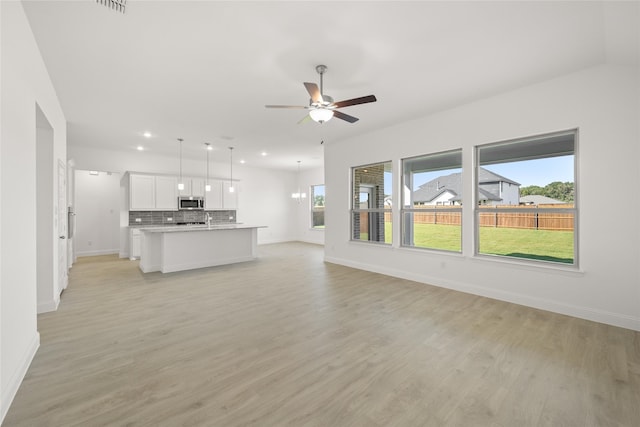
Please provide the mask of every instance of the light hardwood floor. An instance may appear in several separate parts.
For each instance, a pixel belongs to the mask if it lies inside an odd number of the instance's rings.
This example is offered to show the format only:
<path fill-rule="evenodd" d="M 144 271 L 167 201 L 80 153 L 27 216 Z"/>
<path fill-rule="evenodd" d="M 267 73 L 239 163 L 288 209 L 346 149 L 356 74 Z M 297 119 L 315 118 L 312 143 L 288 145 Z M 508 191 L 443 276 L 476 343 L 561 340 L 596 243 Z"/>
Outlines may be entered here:
<path fill-rule="evenodd" d="M 136 263 L 111 256 L 81 258 L 71 271 L 69 284 L 58 311 L 38 316 L 41 346 L 2 426 L 416 426 L 640 426 L 640 333 L 322 262 L 322 247 L 298 243 L 259 246 L 260 258 L 254 262 L 169 274 L 141 274 Z"/>

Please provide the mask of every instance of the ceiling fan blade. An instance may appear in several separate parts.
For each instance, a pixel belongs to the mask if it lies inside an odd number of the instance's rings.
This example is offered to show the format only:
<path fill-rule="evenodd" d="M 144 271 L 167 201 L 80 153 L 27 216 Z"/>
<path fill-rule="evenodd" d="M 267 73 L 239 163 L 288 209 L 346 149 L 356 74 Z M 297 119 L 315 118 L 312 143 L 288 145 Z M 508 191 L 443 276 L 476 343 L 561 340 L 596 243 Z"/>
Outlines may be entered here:
<path fill-rule="evenodd" d="M 265 105 L 266 108 L 272 108 L 291 109 L 305 109 L 308 107 L 304 106 L 299 106 L 281 105 Z"/>
<path fill-rule="evenodd" d="M 370 95 L 368 96 L 367 96 L 336 102 L 333 105 L 337 108 L 345 107 L 355 105 L 373 102 L 374 102 L 378 101 L 374 95 Z"/>
<path fill-rule="evenodd" d="M 315 83 L 305 82 L 304 81 L 304 85 L 310 95 L 313 102 L 316 103 L 322 103 L 323 99 L 320 91 L 318 87 Z"/>
<path fill-rule="evenodd" d="M 302 118 L 302 119 L 297 122 L 297 124 L 302 124 L 307 122 L 311 120 L 311 118 L 309 114 L 308 114 Z"/>
<path fill-rule="evenodd" d="M 333 113 L 334 117 L 344 120 L 350 123 L 353 123 L 359 120 L 358 118 L 351 116 L 341 112 L 342 111 L 333 110 Z"/>

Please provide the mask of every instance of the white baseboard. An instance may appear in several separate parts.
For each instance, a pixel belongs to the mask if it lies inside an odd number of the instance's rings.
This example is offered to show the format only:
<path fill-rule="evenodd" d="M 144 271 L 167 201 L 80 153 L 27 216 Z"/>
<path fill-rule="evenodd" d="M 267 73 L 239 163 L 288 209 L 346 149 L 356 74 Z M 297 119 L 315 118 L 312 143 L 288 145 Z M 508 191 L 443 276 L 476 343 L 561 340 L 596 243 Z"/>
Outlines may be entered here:
<path fill-rule="evenodd" d="M 357 262 L 325 256 L 324 260 L 327 262 L 413 281 L 503 301 L 588 320 L 633 330 L 640 331 L 640 317 L 632 316 L 586 307 L 573 305 L 546 299 L 488 288 L 472 284 L 448 280 L 438 277 L 433 277 L 408 273 L 404 271 L 383 266 Z"/>
<path fill-rule="evenodd" d="M 104 255 L 119 254 L 119 249 L 103 249 L 105 250 L 85 251 L 81 251 L 76 253 L 77 258 L 78 257 L 93 256 Z"/>
<path fill-rule="evenodd" d="M 18 367 L 11 375 L 10 379 L 5 383 L 7 384 L 6 389 L 2 390 L 2 394 L 0 406 L 0 423 L 1 425 L 17 392 L 35 355 L 40 345 L 40 337 L 37 330 L 25 352 L 21 363 Z"/>
<path fill-rule="evenodd" d="M 60 298 L 58 294 L 58 297 L 51 301 L 43 302 L 38 302 L 37 309 L 37 313 L 39 314 L 49 312 L 56 311 L 58 307 L 60 302 Z"/>
<path fill-rule="evenodd" d="M 259 238 L 257 242 L 257 246 L 263 245 L 281 243 L 285 243 L 295 241 L 295 239 L 263 239 Z"/>

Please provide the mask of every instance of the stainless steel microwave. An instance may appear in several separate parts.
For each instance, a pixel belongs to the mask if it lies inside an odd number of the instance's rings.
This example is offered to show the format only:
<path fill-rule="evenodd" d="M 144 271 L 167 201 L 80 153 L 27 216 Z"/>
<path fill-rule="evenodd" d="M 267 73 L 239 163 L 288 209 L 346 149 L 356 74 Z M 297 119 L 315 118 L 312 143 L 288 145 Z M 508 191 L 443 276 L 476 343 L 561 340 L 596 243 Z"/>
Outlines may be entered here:
<path fill-rule="evenodd" d="M 204 210 L 204 197 L 182 196 L 178 196 L 178 210 Z"/>

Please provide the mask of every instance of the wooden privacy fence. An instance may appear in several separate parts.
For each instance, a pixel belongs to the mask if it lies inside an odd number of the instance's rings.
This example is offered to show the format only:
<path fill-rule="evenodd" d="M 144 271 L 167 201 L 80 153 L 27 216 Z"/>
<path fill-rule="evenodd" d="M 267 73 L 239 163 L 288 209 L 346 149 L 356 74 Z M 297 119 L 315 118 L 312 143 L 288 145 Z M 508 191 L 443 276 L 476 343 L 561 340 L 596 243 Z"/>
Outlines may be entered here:
<path fill-rule="evenodd" d="M 536 205 L 514 206 L 488 206 L 481 209 L 479 215 L 479 223 L 481 227 L 508 228 L 530 229 L 560 231 L 574 231 L 574 213 L 566 212 L 544 212 L 545 209 L 555 208 L 566 209 L 573 209 L 573 204 L 564 204 L 562 205 Z M 509 209 L 531 209 L 533 212 L 490 212 L 492 208 Z"/>
<path fill-rule="evenodd" d="M 563 204 L 561 205 L 521 205 L 517 206 L 511 205 L 483 206 L 479 214 L 479 226 L 484 227 L 530 229 L 560 231 L 574 231 L 574 214 L 566 212 L 544 212 L 545 209 L 555 208 L 566 209 L 573 209 L 573 204 Z M 413 212 L 413 224 L 428 224 L 461 225 L 461 212 L 451 212 L 445 211 L 439 212 L 439 210 L 451 209 L 452 206 L 417 206 L 413 209 L 424 209 L 428 212 Z M 509 212 L 497 211 L 497 209 L 518 209 L 520 212 Z M 384 221 L 391 222 L 391 213 L 386 212 Z M 531 212 L 521 212 L 522 210 L 531 210 Z"/>

